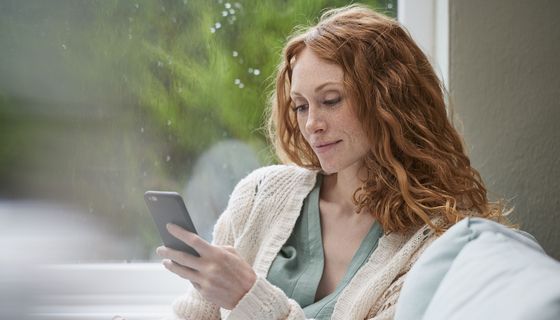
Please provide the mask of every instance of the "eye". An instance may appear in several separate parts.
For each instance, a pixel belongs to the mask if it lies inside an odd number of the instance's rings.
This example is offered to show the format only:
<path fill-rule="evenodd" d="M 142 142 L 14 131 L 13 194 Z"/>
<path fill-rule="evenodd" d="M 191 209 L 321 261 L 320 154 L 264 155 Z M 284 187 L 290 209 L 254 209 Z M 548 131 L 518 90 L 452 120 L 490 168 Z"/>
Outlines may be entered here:
<path fill-rule="evenodd" d="M 300 105 L 296 105 L 292 107 L 292 110 L 297 113 L 300 113 L 306 111 L 308 107 L 307 104 L 302 104 Z"/>
<path fill-rule="evenodd" d="M 298 99 L 292 99 L 291 104 L 291 109 L 296 113 L 300 113 L 307 110 L 308 108 L 308 104 L 306 100 L 304 99 L 296 98 Z"/>
<path fill-rule="evenodd" d="M 324 99 L 323 104 L 330 106 L 333 106 L 337 104 L 342 100 L 341 97 L 336 97 L 336 98 L 325 100 Z"/>

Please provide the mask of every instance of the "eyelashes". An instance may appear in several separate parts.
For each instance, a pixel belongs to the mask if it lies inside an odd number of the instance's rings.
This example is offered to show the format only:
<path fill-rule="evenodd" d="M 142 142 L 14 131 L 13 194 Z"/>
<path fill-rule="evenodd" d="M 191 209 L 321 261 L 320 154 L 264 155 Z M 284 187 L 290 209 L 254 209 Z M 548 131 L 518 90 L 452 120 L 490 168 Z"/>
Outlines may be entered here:
<path fill-rule="evenodd" d="M 342 97 L 337 97 L 333 99 L 323 100 L 321 104 L 325 106 L 329 106 L 330 107 L 338 105 L 342 100 Z M 307 110 L 308 108 L 308 104 L 301 104 L 299 105 L 294 105 L 292 108 L 293 111 L 297 113 L 299 113 Z"/>
<path fill-rule="evenodd" d="M 337 97 L 337 98 L 326 100 L 323 101 L 323 104 L 331 106 L 338 104 L 342 99 L 341 97 Z"/>
<path fill-rule="evenodd" d="M 297 113 L 302 112 L 306 110 L 307 110 L 307 105 L 298 105 L 300 106 L 296 106 L 292 107 L 292 110 Z"/>

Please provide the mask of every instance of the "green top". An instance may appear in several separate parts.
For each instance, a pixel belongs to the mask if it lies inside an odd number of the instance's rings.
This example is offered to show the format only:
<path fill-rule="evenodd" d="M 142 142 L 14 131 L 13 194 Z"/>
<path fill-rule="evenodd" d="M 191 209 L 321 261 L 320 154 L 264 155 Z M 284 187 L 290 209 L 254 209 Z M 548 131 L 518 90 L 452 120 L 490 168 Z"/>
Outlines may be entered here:
<path fill-rule="evenodd" d="M 322 176 L 318 175 L 316 184 L 304 201 L 301 213 L 289 238 L 283 246 L 268 271 L 267 280 L 284 291 L 287 296 L 296 301 L 303 308 L 306 318 L 325 319 L 330 319 L 339 295 L 360 268 L 364 264 L 377 246 L 378 239 L 382 236 L 382 230 L 378 222 L 374 223 L 353 257 L 345 275 L 338 284 L 335 290 L 330 294 L 318 301 L 314 299 L 323 273 L 324 261 L 319 208 L 319 198 Z"/>

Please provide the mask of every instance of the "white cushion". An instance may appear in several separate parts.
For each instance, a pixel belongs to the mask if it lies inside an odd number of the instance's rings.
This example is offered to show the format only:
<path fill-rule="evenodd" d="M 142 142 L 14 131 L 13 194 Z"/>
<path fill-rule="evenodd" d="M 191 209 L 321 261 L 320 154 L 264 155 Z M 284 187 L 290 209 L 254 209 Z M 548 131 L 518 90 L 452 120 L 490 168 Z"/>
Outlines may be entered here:
<path fill-rule="evenodd" d="M 520 231 L 515 231 L 488 220 L 468 217 L 448 230 L 425 251 L 409 272 L 400 295 L 395 316 L 395 320 L 422 319 L 430 320 L 469 319 L 560 319 L 560 263 L 546 255 L 531 236 Z"/>

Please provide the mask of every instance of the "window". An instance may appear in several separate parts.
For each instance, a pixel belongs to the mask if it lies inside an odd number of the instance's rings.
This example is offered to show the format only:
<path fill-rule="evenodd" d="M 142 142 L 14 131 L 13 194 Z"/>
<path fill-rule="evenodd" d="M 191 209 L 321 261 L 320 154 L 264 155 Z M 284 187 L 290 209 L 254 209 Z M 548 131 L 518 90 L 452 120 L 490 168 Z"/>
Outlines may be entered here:
<path fill-rule="evenodd" d="M 249 5 L 242 1 L 61 1 L 13 1 L 0 4 L 0 151 L 0 239 L 4 253 L 0 258 L 0 297 L 0 318 L 15 318 L 30 312 L 43 319 L 107 319 L 118 313 L 131 319 L 152 319 L 169 311 L 170 301 L 187 287 L 188 283 L 163 270 L 153 252 L 160 240 L 143 201 L 143 192 L 149 189 L 178 191 L 183 194 L 200 233 L 209 240 L 213 223 L 226 204 L 228 196 L 236 182 L 254 168 L 272 162 L 274 157 L 266 145 L 265 134 L 261 127 L 268 82 L 283 42 L 294 26 L 314 19 L 324 7 L 344 5 L 346 1 L 272 1 Z M 441 12 L 447 12 L 438 1 L 379 0 L 365 2 L 394 16 L 402 17 L 413 35 L 422 33 L 432 55 L 446 63 L 445 20 L 439 19 Z M 429 6 L 430 10 L 420 10 L 422 5 Z M 422 27 L 413 21 L 427 22 Z"/>
<path fill-rule="evenodd" d="M 203 237 L 210 240 L 213 223 L 226 205 L 229 194 L 238 180 L 255 168 L 274 161 L 274 156 L 267 144 L 262 118 L 270 82 L 283 42 L 294 26 L 315 19 L 324 8 L 345 5 L 348 1 L 268 1 L 254 3 L 222 0 L 208 1 L 169 0 L 149 1 L 116 0 L 40 1 L 11 1 L 0 4 L 0 133 L 0 212 L 9 212 L 1 220 L 11 220 L 10 212 L 17 214 L 22 225 L 32 225 L 42 242 L 58 241 L 59 260 L 66 262 L 154 261 L 154 249 L 159 243 L 157 232 L 143 201 L 145 190 L 172 190 L 183 194 L 196 226 Z M 396 17 L 396 0 L 378 0 L 368 3 Z M 80 241 L 88 250 L 63 245 Z M 52 225 L 49 229 L 41 227 L 46 223 Z"/>

